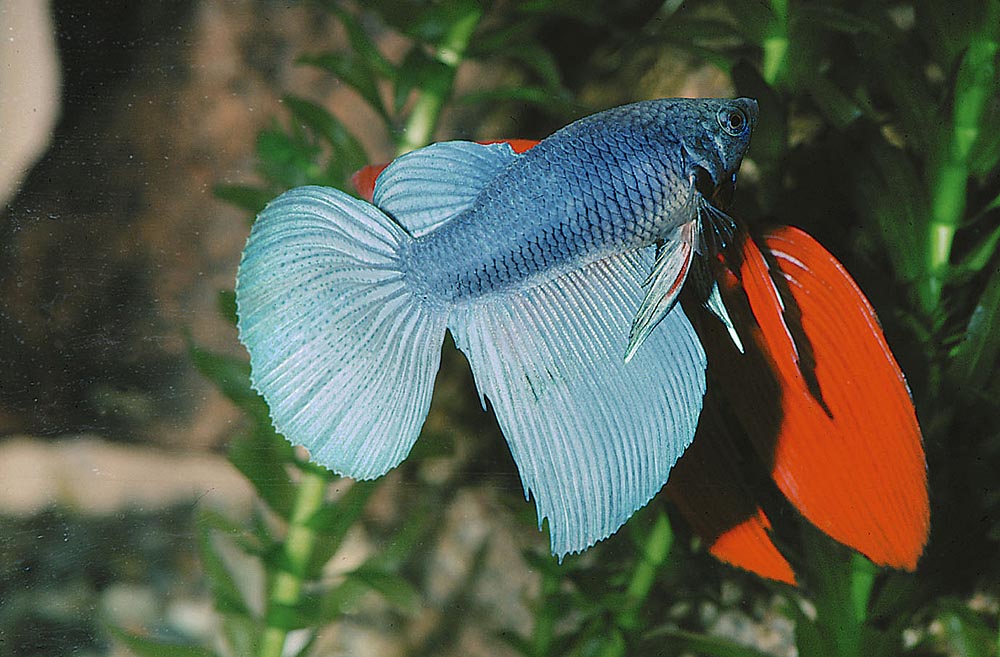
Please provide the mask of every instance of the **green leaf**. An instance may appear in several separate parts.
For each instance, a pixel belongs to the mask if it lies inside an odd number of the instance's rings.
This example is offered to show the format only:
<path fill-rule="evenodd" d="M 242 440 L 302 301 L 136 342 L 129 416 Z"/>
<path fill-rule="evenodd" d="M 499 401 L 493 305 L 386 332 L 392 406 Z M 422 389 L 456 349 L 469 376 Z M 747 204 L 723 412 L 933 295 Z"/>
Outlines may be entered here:
<path fill-rule="evenodd" d="M 407 0 L 381 0 L 380 5 L 380 15 L 389 23 L 401 32 L 418 41 L 435 46 L 444 45 L 452 31 L 453 27 L 463 22 L 470 20 L 470 16 L 481 14 L 480 5 L 474 0 L 442 0 L 432 3 L 414 2 Z"/>
<path fill-rule="evenodd" d="M 349 176 L 367 163 L 367 155 L 360 143 L 344 126 L 340 121 L 324 108 L 310 101 L 294 96 L 284 96 L 283 101 L 289 108 L 294 118 L 310 129 L 330 145 L 332 153 L 327 175 L 328 183 L 343 189 Z"/>
<path fill-rule="evenodd" d="M 372 565 L 366 564 L 349 574 L 349 578 L 359 581 L 378 593 L 390 603 L 401 611 L 408 613 L 415 613 L 422 605 L 421 597 L 418 591 L 408 582 L 400 576 Z"/>
<path fill-rule="evenodd" d="M 304 185 L 314 181 L 321 176 L 322 170 L 317 161 L 321 149 L 318 145 L 310 142 L 297 125 L 292 135 L 275 126 L 259 132 L 257 140 L 257 151 L 262 175 L 282 188 L 289 188 Z"/>
<path fill-rule="evenodd" d="M 744 37 L 747 42 L 756 45 L 762 45 L 765 39 L 771 35 L 776 19 L 767 2 L 734 2 L 727 5 L 734 19 L 734 24 L 736 28 Z"/>
<path fill-rule="evenodd" d="M 216 610 L 221 614 L 243 616 L 249 618 L 253 616 L 235 579 L 213 541 L 213 534 L 217 533 L 213 526 L 212 518 L 202 515 L 207 518 L 207 522 L 199 522 L 198 529 L 199 552 L 209 587 L 212 592 Z"/>
<path fill-rule="evenodd" d="M 817 108 L 824 117 L 836 128 L 842 130 L 849 126 L 864 115 L 864 110 L 848 95 L 822 74 L 817 72 L 807 79 L 806 84 Z"/>
<path fill-rule="evenodd" d="M 387 124 L 391 121 L 387 111 L 382 101 L 378 87 L 378 81 L 356 53 L 350 51 L 341 53 L 333 52 L 301 56 L 297 63 L 310 65 L 330 72 L 343 82 L 355 90 L 371 107 L 377 111 Z"/>
<path fill-rule="evenodd" d="M 191 340 L 190 336 L 186 336 L 189 357 L 198 371 L 216 386 L 219 391 L 240 408 L 249 414 L 257 423 L 270 425 L 269 413 L 265 401 L 252 389 L 250 379 L 250 365 L 246 360 L 215 353 L 196 346 Z"/>
<path fill-rule="evenodd" d="M 878 139 L 871 139 L 867 151 L 861 152 L 855 159 L 853 169 L 855 173 L 854 184 L 856 206 L 860 215 L 866 218 L 878 228 L 886 251 L 900 280 L 914 282 L 924 274 L 924 255 L 929 223 L 929 204 L 924 187 L 911 160 L 906 154 Z"/>
<path fill-rule="evenodd" d="M 813 24 L 821 28 L 852 35 L 865 34 L 878 34 L 884 27 L 866 17 L 860 16 L 827 4 L 801 4 L 796 7 L 795 20 Z"/>
<path fill-rule="evenodd" d="M 673 628 L 664 627 L 652 630 L 646 634 L 645 639 L 657 639 L 650 644 L 669 648 L 664 654 L 680 654 L 689 652 L 710 657 L 769 657 L 768 653 L 761 652 L 752 647 L 732 642 L 722 638 L 688 632 Z M 659 652 L 664 652 L 662 647 Z"/>
<path fill-rule="evenodd" d="M 991 277 L 970 318 L 962 341 L 953 351 L 951 372 L 954 378 L 971 391 L 981 390 L 989 381 L 994 372 L 994 367 L 1000 354 L 1000 270 L 996 270 Z"/>
<path fill-rule="evenodd" d="M 213 186 L 213 194 L 218 198 L 250 213 L 255 217 L 275 196 L 274 192 L 263 188 L 245 185 L 230 185 L 221 184 Z"/>
<path fill-rule="evenodd" d="M 453 71 L 450 67 L 427 54 L 423 47 L 418 45 L 413 47 L 409 50 L 400 67 L 394 90 L 394 108 L 397 113 L 401 111 L 411 92 L 415 89 L 439 89 L 446 90 L 451 83 Z"/>
<path fill-rule="evenodd" d="M 287 520 L 291 514 L 296 488 L 288 476 L 287 465 L 294 460 L 292 446 L 283 438 L 274 432 L 270 425 L 258 424 L 254 430 L 231 439 L 227 455 L 229 460 L 250 482 L 262 500 L 276 513 Z"/>
<path fill-rule="evenodd" d="M 1000 244 L 1000 225 L 997 225 L 988 236 L 982 239 L 963 257 L 961 261 L 954 269 L 955 273 L 961 280 L 971 274 L 975 274 L 981 271 L 991 262 L 998 250 L 998 244 Z"/>
<path fill-rule="evenodd" d="M 559 92 L 565 96 L 566 93 L 562 85 L 562 79 L 557 62 L 549 51 L 536 43 L 516 43 L 496 53 L 498 56 L 512 60 L 516 62 L 536 76 L 542 83 L 543 88 Z"/>
<path fill-rule="evenodd" d="M 994 632 L 988 625 L 966 606 L 955 600 L 946 600 L 943 605 L 946 609 L 938 615 L 938 619 L 942 626 L 944 642 L 948 649 L 948 654 L 957 657 L 991 657 L 992 651 L 991 644 L 995 641 Z"/>
<path fill-rule="evenodd" d="M 395 79 L 396 71 L 392 64 L 381 54 L 375 42 L 371 39 L 355 17 L 342 8 L 339 2 L 328 0 L 324 4 L 329 11 L 337 16 L 346 30 L 352 49 L 372 74 L 388 79 Z"/>
<path fill-rule="evenodd" d="M 663 36 L 676 43 L 687 43 L 692 45 L 709 43 L 743 43 L 743 37 L 731 21 L 712 18 L 698 18 L 692 17 L 672 19 Z"/>
<path fill-rule="evenodd" d="M 893 38 L 895 34 L 889 33 L 882 36 L 861 36 L 853 41 L 858 52 L 860 60 L 867 63 L 863 70 L 869 75 L 868 85 L 873 88 L 873 93 L 891 99 L 895 104 L 895 113 L 890 118 L 890 122 L 898 124 L 900 133 L 905 135 L 908 145 L 921 152 L 926 152 L 929 147 L 935 143 L 935 136 L 940 128 L 941 121 L 935 109 L 937 105 L 937 95 L 930 89 L 920 63 L 926 60 L 924 54 L 901 41 Z"/>
<path fill-rule="evenodd" d="M 220 290 L 217 297 L 217 308 L 222 316 L 232 325 L 236 325 L 238 320 L 237 311 L 237 306 L 235 292 L 232 290 Z"/>
<path fill-rule="evenodd" d="M 313 557 L 307 573 L 308 576 L 317 576 L 329 560 L 336 553 L 348 531 L 362 516 L 366 503 L 377 487 L 377 482 L 359 481 L 350 484 L 351 488 L 335 501 L 328 502 L 305 524 L 316 533 L 316 542 L 313 549 Z M 342 481 L 347 485 L 347 480 Z"/>
<path fill-rule="evenodd" d="M 370 591 L 369 587 L 363 582 L 357 579 L 347 578 L 341 583 L 321 593 L 313 592 L 304 595 L 298 611 L 302 619 L 307 621 L 310 626 L 317 627 L 325 625 L 335 621 L 353 608 L 362 597 Z"/>
<path fill-rule="evenodd" d="M 999 46 L 996 42 L 977 39 L 969 45 L 962 59 L 955 82 L 953 106 L 953 115 L 954 131 L 952 139 L 954 153 L 950 154 L 960 162 L 967 162 L 981 133 L 980 119 L 988 102 L 997 96 L 997 71 L 996 60 Z"/>
<path fill-rule="evenodd" d="M 517 86 L 515 87 L 500 87 L 468 93 L 456 99 L 458 103 L 469 104 L 491 104 L 501 102 L 510 102 L 529 103 L 535 105 L 549 113 L 554 114 L 567 113 L 575 109 L 572 100 L 568 97 L 545 88 L 534 86 Z"/>
<path fill-rule="evenodd" d="M 978 137 L 975 142 L 969 155 L 968 166 L 971 174 L 980 178 L 985 178 L 1000 166 L 1000 99 L 995 95 L 993 99 L 983 112 L 980 118 L 980 125 Z"/>
<path fill-rule="evenodd" d="M 222 630 L 232 655 L 257 655 L 259 648 L 259 644 L 262 631 L 262 624 L 258 619 L 240 615 L 239 616 L 230 614 L 222 617 Z"/>
<path fill-rule="evenodd" d="M 157 641 L 127 632 L 119 628 L 113 626 L 109 628 L 114 637 L 122 643 L 130 650 L 141 657 L 218 657 L 217 653 L 205 648 L 189 645 Z"/>

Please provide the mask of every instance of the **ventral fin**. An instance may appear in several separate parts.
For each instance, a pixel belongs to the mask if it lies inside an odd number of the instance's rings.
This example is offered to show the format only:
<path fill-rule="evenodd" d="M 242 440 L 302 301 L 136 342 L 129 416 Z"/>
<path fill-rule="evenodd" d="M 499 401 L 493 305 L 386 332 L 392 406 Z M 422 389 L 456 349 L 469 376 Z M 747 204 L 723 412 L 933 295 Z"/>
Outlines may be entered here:
<path fill-rule="evenodd" d="M 745 353 L 744 346 L 734 323 L 726 307 L 717 282 L 713 281 L 710 293 L 704 305 L 726 328 L 730 337 L 740 353 Z"/>
<path fill-rule="evenodd" d="M 456 309 L 448 323 L 457 344 L 469 359 L 480 394 L 490 399 L 528 494 L 534 497 L 540 522 L 548 518 L 552 552 L 558 556 L 578 552 L 611 535 L 662 488 L 673 465 L 693 439 L 705 389 L 706 356 L 688 319 L 679 307 L 665 317 L 630 363 L 623 362 L 621 348 L 626 342 L 631 309 L 639 305 L 643 278 L 654 262 L 652 248 L 604 259 L 531 288 L 485 298 Z"/>
<path fill-rule="evenodd" d="M 646 289 L 646 293 L 633 319 L 624 360 L 629 362 L 654 329 L 671 311 L 691 267 L 697 230 L 697 221 L 691 221 L 676 228 L 664 242 L 657 247 L 655 262 L 643 284 Z"/>
<path fill-rule="evenodd" d="M 505 143 L 485 145 L 466 141 L 452 141 L 433 144 L 402 156 L 391 163 L 375 180 L 373 203 L 392 217 L 416 238 L 428 233 L 468 208 L 486 184 L 517 157 L 513 148 Z"/>

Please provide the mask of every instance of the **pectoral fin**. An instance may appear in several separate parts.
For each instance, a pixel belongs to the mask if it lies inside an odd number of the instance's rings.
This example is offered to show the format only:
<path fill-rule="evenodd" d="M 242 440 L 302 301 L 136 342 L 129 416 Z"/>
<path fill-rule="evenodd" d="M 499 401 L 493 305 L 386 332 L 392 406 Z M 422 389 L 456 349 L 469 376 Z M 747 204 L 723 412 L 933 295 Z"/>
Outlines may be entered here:
<path fill-rule="evenodd" d="M 653 330 L 668 314 L 674 306 L 680 291 L 691 267 L 698 221 L 691 221 L 680 226 L 658 247 L 655 261 L 649 275 L 643 284 L 647 291 L 639 307 L 632 324 L 624 362 L 629 362 Z"/>

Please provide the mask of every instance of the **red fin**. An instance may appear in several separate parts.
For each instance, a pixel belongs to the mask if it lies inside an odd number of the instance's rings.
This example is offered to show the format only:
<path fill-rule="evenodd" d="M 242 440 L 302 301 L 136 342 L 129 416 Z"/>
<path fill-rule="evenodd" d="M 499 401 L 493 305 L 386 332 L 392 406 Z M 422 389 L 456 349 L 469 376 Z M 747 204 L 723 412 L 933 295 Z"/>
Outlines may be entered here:
<path fill-rule="evenodd" d="M 750 571 L 760 576 L 793 585 L 797 584 L 794 573 L 790 565 L 779 552 L 769 537 L 770 522 L 764 512 L 758 508 L 758 513 L 745 521 L 730 528 L 719 537 L 709 550 L 712 555 L 723 561 Z"/>
<path fill-rule="evenodd" d="M 372 202 L 374 192 L 375 182 L 379 174 L 387 167 L 388 163 L 373 165 L 367 165 L 356 172 L 351 177 L 351 181 L 360 196 L 369 202 Z M 516 153 L 522 153 L 536 145 L 539 141 L 522 139 L 504 139 L 478 142 L 482 144 L 505 143 L 510 145 Z"/>
<path fill-rule="evenodd" d="M 360 196 L 370 203 L 372 202 L 373 198 L 375 183 L 378 176 L 388 165 L 388 163 L 376 165 L 366 165 L 354 173 L 351 177 L 351 181 Z"/>
<path fill-rule="evenodd" d="M 499 143 L 505 143 L 511 146 L 515 153 L 522 153 L 530 149 L 539 143 L 538 140 L 520 139 L 499 139 L 477 142 L 485 145 Z"/>
<path fill-rule="evenodd" d="M 759 451 L 772 466 L 772 477 L 784 494 L 811 522 L 834 538 L 863 553 L 878 564 L 913 570 L 922 552 L 929 532 L 929 506 L 921 434 L 905 380 L 884 338 L 872 307 L 841 264 L 810 236 L 800 230 L 784 226 L 766 235 L 764 242 L 789 293 L 796 324 L 790 330 L 765 259 L 752 240 L 746 240 L 740 270 L 743 288 L 759 327 L 755 339 L 765 353 L 781 391 L 779 426 L 762 429 L 761 422 L 740 413 Z M 806 347 L 811 362 L 803 367 L 798 355 Z"/>
<path fill-rule="evenodd" d="M 705 540 L 712 555 L 723 561 L 765 577 L 794 585 L 795 577 L 791 567 L 775 546 L 769 535 L 770 522 L 757 503 L 744 472 L 745 464 L 741 463 L 711 390 L 706 399 L 696 439 L 672 470 L 666 491 L 697 534 Z"/>

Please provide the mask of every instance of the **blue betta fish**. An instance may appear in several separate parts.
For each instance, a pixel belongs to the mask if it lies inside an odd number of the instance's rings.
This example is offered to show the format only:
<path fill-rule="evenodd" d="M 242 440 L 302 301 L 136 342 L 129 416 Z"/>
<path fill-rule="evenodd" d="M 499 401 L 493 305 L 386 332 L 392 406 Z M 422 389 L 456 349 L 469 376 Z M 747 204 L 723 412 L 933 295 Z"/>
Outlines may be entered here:
<path fill-rule="evenodd" d="M 377 178 L 372 205 L 329 187 L 302 187 L 278 196 L 258 217 L 243 254 L 236 287 L 240 338 L 250 353 L 253 384 L 269 403 L 275 428 L 292 442 L 308 447 L 312 459 L 337 473 L 362 480 L 381 476 L 405 459 L 426 419 L 446 328 L 469 360 L 482 403 L 489 398 L 519 471 L 526 496 L 534 496 L 540 525 L 548 518 L 553 554 L 580 552 L 612 534 L 657 493 L 695 434 L 705 389 L 706 355 L 689 321 L 675 301 L 703 237 L 702 218 L 721 216 L 710 203 L 714 193 L 731 188 L 757 119 L 757 103 L 749 99 L 663 99 L 625 105 L 578 120 L 519 155 L 508 144 L 438 143 L 398 158 Z M 707 304 L 731 328 L 716 290 Z"/>

